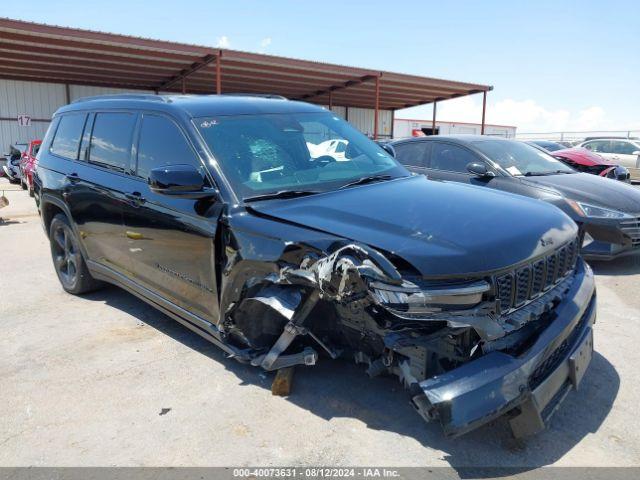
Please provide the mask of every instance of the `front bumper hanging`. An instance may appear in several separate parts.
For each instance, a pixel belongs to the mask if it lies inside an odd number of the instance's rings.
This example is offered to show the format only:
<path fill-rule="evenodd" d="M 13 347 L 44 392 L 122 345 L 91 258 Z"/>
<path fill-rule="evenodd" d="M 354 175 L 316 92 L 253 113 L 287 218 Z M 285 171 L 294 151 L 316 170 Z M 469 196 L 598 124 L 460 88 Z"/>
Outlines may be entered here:
<path fill-rule="evenodd" d="M 439 420 L 446 436 L 459 436 L 506 413 L 514 414 L 510 422 L 515 437 L 531 435 L 544 428 L 546 423 L 570 390 L 577 388 L 591 359 L 593 350 L 593 335 L 592 328 L 596 315 L 595 285 L 592 271 L 584 262 L 580 262 L 573 285 L 562 302 L 555 309 L 557 317 L 541 335 L 528 351 L 518 358 L 498 351 L 491 352 L 458 368 L 419 383 L 421 393 L 413 397 L 413 404 L 421 415 L 428 421 Z"/>

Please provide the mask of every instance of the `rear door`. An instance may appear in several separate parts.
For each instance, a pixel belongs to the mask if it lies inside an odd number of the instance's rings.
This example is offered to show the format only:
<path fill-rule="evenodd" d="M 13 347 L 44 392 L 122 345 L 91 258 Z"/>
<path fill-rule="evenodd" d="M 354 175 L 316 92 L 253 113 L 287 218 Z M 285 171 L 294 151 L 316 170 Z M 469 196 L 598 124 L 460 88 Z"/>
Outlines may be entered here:
<path fill-rule="evenodd" d="M 131 153 L 133 133 L 137 115 L 129 113 L 100 112 L 96 114 L 78 113 L 67 114 L 61 117 L 50 150 L 51 154 L 68 161 L 65 167 L 65 183 L 62 189 L 62 195 L 69 208 L 89 260 L 96 262 L 120 272 L 126 271 L 127 257 L 124 249 L 123 226 L 123 207 L 125 198 L 122 188 Z"/>
<path fill-rule="evenodd" d="M 396 154 L 396 159 L 410 170 L 410 171 L 426 175 L 427 173 L 426 167 L 428 162 L 429 153 L 431 149 L 431 142 L 425 141 L 409 141 L 407 142 L 395 144 L 394 147 Z"/>
<path fill-rule="evenodd" d="M 138 283 L 177 305 L 212 323 L 217 323 L 219 317 L 216 278 L 215 238 L 222 204 L 211 200 L 200 200 L 177 198 L 152 192 L 148 185 L 149 172 L 155 168 L 173 164 L 191 164 L 204 171 L 204 167 L 188 137 L 173 119 L 158 113 L 143 113 L 139 130 L 136 153 L 132 167 L 134 175 L 128 179 L 126 193 L 129 199 L 125 209 L 126 250 L 129 256 L 131 274 Z"/>

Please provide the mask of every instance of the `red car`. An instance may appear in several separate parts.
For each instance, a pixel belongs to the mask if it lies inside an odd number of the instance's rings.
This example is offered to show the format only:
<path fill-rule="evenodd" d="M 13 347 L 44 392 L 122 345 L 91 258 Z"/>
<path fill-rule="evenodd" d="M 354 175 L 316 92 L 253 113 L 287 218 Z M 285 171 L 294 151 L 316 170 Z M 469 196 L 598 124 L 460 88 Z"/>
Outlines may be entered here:
<path fill-rule="evenodd" d="M 34 140 L 29 143 L 27 148 L 23 153 L 20 162 L 20 168 L 22 172 L 21 184 L 24 189 L 28 189 L 30 196 L 34 197 L 34 189 L 33 176 L 37 163 L 36 156 L 42 142 L 41 140 Z"/>
<path fill-rule="evenodd" d="M 613 163 L 585 148 L 578 147 L 553 151 L 548 153 L 575 169 L 581 172 L 589 173 L 630 183 L 630 174 L 627 168 Z"/>

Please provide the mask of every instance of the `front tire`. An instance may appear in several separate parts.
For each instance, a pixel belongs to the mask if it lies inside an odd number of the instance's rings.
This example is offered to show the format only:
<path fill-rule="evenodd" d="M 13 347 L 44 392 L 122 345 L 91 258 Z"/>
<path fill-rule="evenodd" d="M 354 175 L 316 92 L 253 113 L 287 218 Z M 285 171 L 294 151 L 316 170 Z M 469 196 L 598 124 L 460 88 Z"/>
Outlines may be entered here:
<path fill-rule="evenodd" d="M 62 214 L 57 214 L 51 222 L 49 235 L 52 257 L 55 271 L 64 290 L 69 293 L 77 295 L 89 292 L 95 290 L 101 286 L 101 283 L 92 277 L 89 272 L 79 247 L 79 243 L 77 238 L 70 225 L 68 218 Z"/>

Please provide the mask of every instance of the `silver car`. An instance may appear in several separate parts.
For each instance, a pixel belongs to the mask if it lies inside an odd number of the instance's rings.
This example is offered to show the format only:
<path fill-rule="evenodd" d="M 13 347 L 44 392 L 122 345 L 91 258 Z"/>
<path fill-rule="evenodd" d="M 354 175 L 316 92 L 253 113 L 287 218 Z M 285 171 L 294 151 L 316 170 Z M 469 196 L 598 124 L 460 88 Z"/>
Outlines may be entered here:
<path fill-rule="evenodd" d="M 628 168 L 640 168 L 640 139 L 610 138 L 598 138 L 596 139 L 590 139 L 578 145 L 594 152 L 608 160 Z"/>

